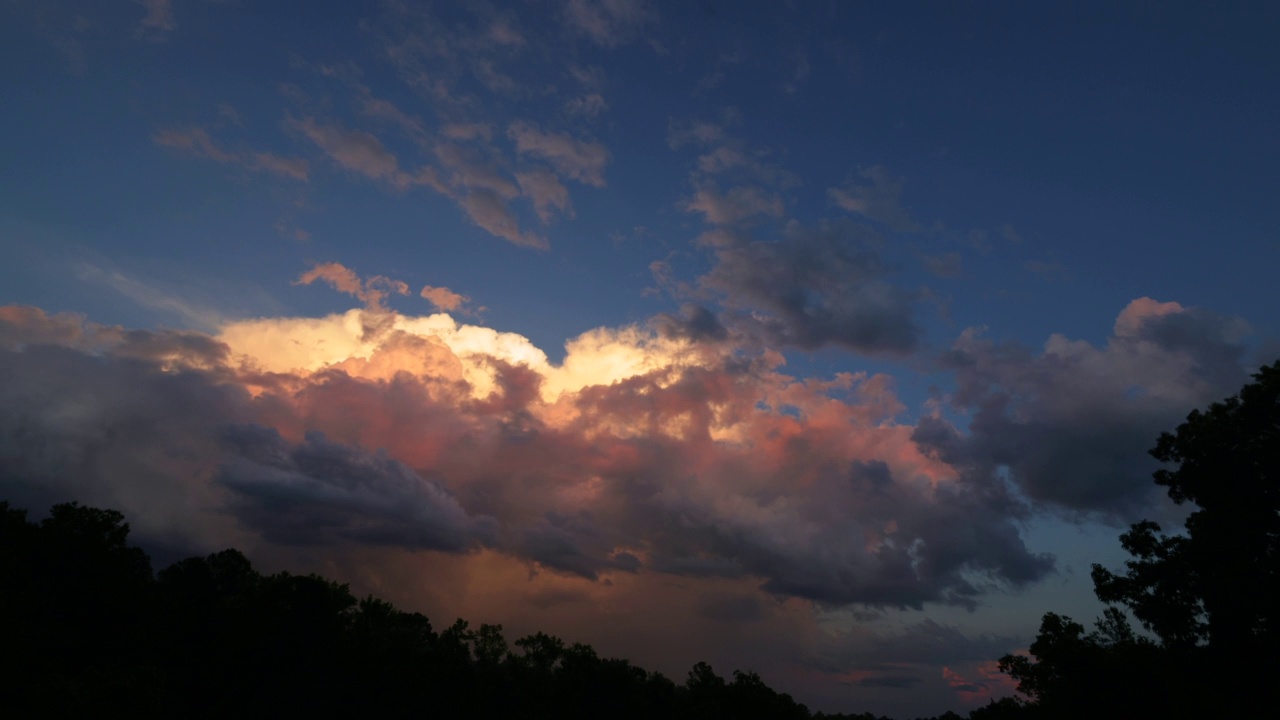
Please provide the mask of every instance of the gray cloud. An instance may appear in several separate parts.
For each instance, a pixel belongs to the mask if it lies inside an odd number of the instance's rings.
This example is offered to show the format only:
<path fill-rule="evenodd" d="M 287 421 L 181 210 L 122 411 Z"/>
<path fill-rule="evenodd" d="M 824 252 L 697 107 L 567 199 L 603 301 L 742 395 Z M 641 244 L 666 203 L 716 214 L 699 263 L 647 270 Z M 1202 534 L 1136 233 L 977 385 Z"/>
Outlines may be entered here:
<path fill-rule="evenodd" d="M 1158 490 L 1150 480 L 1156 463 L 1146 455 L 1161 431 L 1172 430 L 1191 409 L 1233 394 L 1247 378 L 1244 337 L 1248 327 L 1239 319 L 1142 298 L 1130 304 L 1119 317 L 1113 335 L 1100 347 L 1054 335 L 1039 354 L 1015 343 L 996 343 L 968 330 L 942 358 L 942 364 L 956 374 L 957 388 L 952 405 L 971 414 L 967 436 L 940 420 L 922 420 L 913 438 L 944 460 L 975 474 L 993 476 L 1005 467 L 1013 483 L 1033 500 L 1073 511 L 1098 512 L 1131 520 L 1147 510 Z"/>
<path fill-rule="evenodd" d="M 491 536 L 494 530 L 492 518 L 470 518 L 445 488 L 422 477 L 384 452 L 370 452 L 355 446 L 332 442 L 319 432 L 308 432 L 302 443 L 288 443 L 275 429 L 255 424 L 225 425 L 218 435 L 232 457 L 221 466 L 217 479 L 236 494 L 230 512 L 271 542 L 290 544 L 326 544 L 344 540 L 365 544 L 461 552 L 472 548 Z"/>
<path fill-rule="evenodd" d="M 869 229 L 849 222 L 825 222 L 812 228 L 789 222 L 779 243 L 754 240 L 740 234 L 723 231 L 705 234 L 702 244 L 713 252 L 715 265 L 699 282 L 705 288 L 721 294 L 728 309 L 739 311 L 737 322 L 752 325 L 769 343 L 813 349 L 832 344 L 868 353 L 905 353 L 915 348 L 921 331 L 913 319 L 912 296 L 887 281 L 890 271 L 880 256 L 877 236 Z"/>
<path fill-rule="evenodd" d="M 845 187 L 828 189 L 828 196 L 832 203 L 845 210 L 858 214 L 898 232 L 917 232 L 920 228 L 919 223 L 912 219 L 900 203 L 902 181 L 891 176 L 886 169 L 880 166 L 873 166 L 858 173 L 870 183 L 864 184 L 849 183 Z"/>
<path fill-rule="evenodd" d="M 588 185 L 600 187 L 605 186 L 604 169 L 610 159 L 609 151 L 601 143 L 577 139 L 566 134 L 544 131 L 535 125 L 524 122 L 514 122 L 509 126 L 507 135 L 515 142 L 517 152 L 522 155 L 531 155 L 545 160 L 560 173 Z"/>

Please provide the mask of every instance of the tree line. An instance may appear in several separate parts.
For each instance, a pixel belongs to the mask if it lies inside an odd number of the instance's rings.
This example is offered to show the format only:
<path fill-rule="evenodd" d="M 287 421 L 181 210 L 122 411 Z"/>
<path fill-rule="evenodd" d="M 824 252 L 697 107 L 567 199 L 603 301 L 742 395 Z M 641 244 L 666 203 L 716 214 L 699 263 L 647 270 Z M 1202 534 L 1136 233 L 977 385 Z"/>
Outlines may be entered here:
<path fill-rule="evenodd" d="M 541 632 L 508 643 L 499 624 L 473 627 L 463 619 L 437 630 L 427 618 L 371 596 L 359 600 L 345 586 L 316 575 L 262 574 L 236 549 L 185 559 L 155 573 L 147 554 L 128 543 L 129 526 L 120 512 L 60 503 L 40 523 L 0 501 L 0 613 L 5 714 L 10 717 L 204 717 L 250 716 L 491 717 L 541 719 L 886 719 L 873 716 L 812 713 L 794 698 L 769 688 L 754 671 L 721 676 L 705 663 L 694 664 L 683 683 Z M 1087 718 L 1280 718 L 1280 693 L 1273 683 L 1280 654 L 1280 361 L 1260 371 L 1236 396 L 1191 414 L 1175 432 L 1162 434 L 1151 454 L 1167 465 L 1154 476 L 1174 501 L 1194 505 L 1182 533 L 1167 535 L 1150 520 L 1135 524 L 1120 539 L 1131 558 L 1122 574 L 1094 565 L 1092 576 L 1097 596 L 1109 606 L 1090 632 L 1071 618 L 1048 612 L 1028 656 L 1005 655 L 999 666 L 1018 683 L 1019 697 L 1004 698 L 968 713 L 971 720 Z M 961 720 L 950 711 L 935 720 Z"/>

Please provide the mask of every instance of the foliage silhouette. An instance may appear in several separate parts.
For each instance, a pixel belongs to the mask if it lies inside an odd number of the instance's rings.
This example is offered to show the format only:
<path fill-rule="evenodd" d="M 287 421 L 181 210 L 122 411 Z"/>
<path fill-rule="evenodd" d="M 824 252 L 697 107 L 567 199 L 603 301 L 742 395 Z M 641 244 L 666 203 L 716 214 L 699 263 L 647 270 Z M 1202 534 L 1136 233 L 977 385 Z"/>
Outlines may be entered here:
<path fill-rule="evenodd" d="M 55 506 L 48 519 L 30 523 L 24 511 L 0 504 L 0 636 L 4 637 L 5 716 L 183 718 L 358 715 L 385 718 L 474 717 L 636 720 L 658 718 L 737 720 L 811 718 L 882 720 L 870 715 L 811 715 L 804 705 L 768 687 L 757 673 L 736 671 L 728 681 L 703 662 L 695 665 L 683 685 L 618 658 L 601 658 L 592 647 L 539 632 L 507 643 L 500 625 L 480 625 L 476 631 L 461 618 L 439 633 L 422 614 L 405 612 L 376 597 L 355 598 L 347 587 L 315 575 L 261 574 L 242 553 L 231 549 L 174 563 L 153 576 L 147 555 L 127 542 L 129 527 L 120 513 L 68 504 Z"/>
<path fill-rule="evenodd" d="M 1085 635 L 1083 626 L 1053 612 L 1045 615 L 1030 657 L 1005 655 L 999 667 L 1019 683 L 1019 690 L 1033 701 L 1021 710 L 1033 717 L 1280 717 L 1280 696 L 1270 684 L 1280 660 L 1280 363 L 1262 368 L 1237 395 L 1194 412 L 1172 433 L 1162 433 L 1151 455 L 1176 467 L 1159 469 L 1153 477 L 1177 504 L 1189 502 L 1198 508 L 1187 517 L 1183 534 L 1165 535 L 1154 521 L 1141 521 L 1120 537 L 1122 546 L 1131 556 L 1122 575 L 1095 564 L 1091 572 L 1098 598 L 1110 605 L 1094 631 Z M 1117 605 L 1125 607 L 1153 637 L 1139 636 Z"/>

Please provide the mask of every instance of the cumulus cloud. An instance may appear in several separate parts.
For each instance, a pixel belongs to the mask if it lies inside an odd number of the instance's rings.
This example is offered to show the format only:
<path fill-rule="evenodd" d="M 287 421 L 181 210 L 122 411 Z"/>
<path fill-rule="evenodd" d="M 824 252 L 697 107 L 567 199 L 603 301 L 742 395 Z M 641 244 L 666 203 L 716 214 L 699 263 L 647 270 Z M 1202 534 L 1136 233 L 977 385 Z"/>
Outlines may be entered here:
<path fill-rule="evenodd" d="M 543 131 L 535 125 L 517 121 L 508 126 L 508 136 L 515 142 L 517 152 L 523 155 L 529 155 L 543 159 L 560 173 L 585 184 L 600 187 L 605 186 L 604 169 L 610 159 L 609 151 L 600 143 L 578 139 L 566 134 Z"/>
<path fill-rule="evenodd" d="M 878 239 L 871 230 L 849 223 L 824 223 L 808 228 L 793 221 L 786 226 L 781 242 L 758 241 L 737 232 L 720 230 L 705 234 L 700 243 L 711 251 L 715 260 L 711 271 L 699 279 L 700 286 L 721 295 L 726 306 L 739 312 L 736 322 L 759 334 L 770 344 L 797 346 L 808 350 L 832 344 L 868 353 L 905 353 L 916 346 L 920 331 L 913 318 L 911 295 L 888 282 L 890 271 L 879 254 Z"/>
<path fill-rule="evenodd" d="M 838 681 L 874 692 L 998 692 L 979 664 L 1023 645 L 1025 639 L 969 634 L 957 627 L 928 622 L 888 630 L 866 624 L 867 609 L 979 604 L 993 588 L 1024 588 L 1053 572 L 1053 559 L 1027 546 L 1021 530 L 1032 502 L 1074 507 L 1116 507 L 1114 480 L 1133 473 L 1109 467 L 1105 482 L 1071 464 L 1086 420 L 1129 436 L 1113 415 L 1133 421 L 1222 395 L 1223 359 L 1245 328 L 1193 309 L 1141 300 L 1121 313 L 1116 333 L 1103 348 L 1056 338 L 1038 353 L 990 343 L 971 333 L 946 359 L 958 376 L 955 410 L 971 410 L 975 420 L 963 430 L 938 416 L 907 423 L 891 377 L 863 372 L 810 379 L 785 373 L 777 354 L 746 352 L 706 309 L 692 303 L 666 324 L 595 329 L 569 341 L 558 364 L 525 337 L 436 315 L 399 315 L 377 294 L 396 292 L 396 280 L 364 278 L 336 263 L 313 267 L 303 276 L 350 294 L 364 306 L 326 317 L 270 317 L 226 323 L 218 334 L 132 330 L 16 306 L 0 312 L 0 485 L 9 499 L 35 508 L 68 498 L 123 509 L 140 537 L 202 552 L 233 544 L 281 566 L 321 570 L 435 615 L 499 619 L 510 628 L 552 630 L 682 672 L 693 658 L 792 667 L 794 684 Z M 375 303 L 385 319 L 371 334 L 365 317 Z M 858 617 L 832 632 L 824 614 Z M 1089 470 L 1121 458 L 1104 453 Z"/>
<path fill-rule="evenodd" d="M 125 509 L 149 496 L 128 486 L 141 458 L 152 458 L 147 482 L 173 482 L 167 497 L 196 494 L 203 504 L 174 503 L 167 512 L 180 514 L 215 508 L 264 543 L 462 551 L 479 546 L 568 577 L 598 580 L 618 573 L 751 580 L 769 594 L 832 604 L 914 607 L 930 602 L 970 605 L 980 592 L 974 577 L 1018 587 L 1044 575 L 1052 562 L 1026 550 L 1001 497 L 955 483 L 951 469 L 917 450 L 909 428 L 890 421 L 901 409 L 887 377 L 845 374 L 824 382 L 783 376 L 768 362 L 745 366 L 733 357 L 637 328 L 592 331 L 570 342 L 558 367 L 522 337 L 454 323 L 446 316 L 393 318 L 371 335 L 355 312 L 323 319 L 262 319 L 230 325 L 217 339 L 132 332 L 129 344 L 96 342 L 91 356 L 84 337 L 120 335 L 84 321 L 9 309 L 0 318 L 9 342 L 3 358 L 10 389 L 0 415 L 27 428 L 4 452 L 5 476 L 65 489 L 78 482 L 100 483 L 99 494 L 126 498 Z M 321 280 L 374 306 L 392 280 L 365 281 L 337 263 L 315 266 L 302 279 Z M 80 372 L 85 382 L 68 384 L 33 424 L 28 417 L 51 382 L 62 372 Z M 87 460 L 108 465 L 80 479 L 77 468 Z M 120 374 L 119 382 L 93 390 L 103 372 Z M 95 451 L 101 437 L 110 437 L 116 454 Z M 72 400 L 89 411 L 65 415 Z M 184 471 L 166 476 L 169 463 Z"/>
<path fill-rule="evenodd" d="M 880 166 L 874 166 L 860 171 L 860 176 L 869 182 L 862 184 L 850 183 L 842 187 L 828 189 L 828 196 L 832 203 L 845 210 L 858 214 L 897 232 L 917 232 L 920 228 L 919 223 L 912 219 L 900 203 L 902 181 L 891 176 L 886 169 Z"/>
<path fill-rule="evenodd" d="M 1189 410 L 1233 394 L 1247 378 L 1244 341 L 1249 327 L 1238 318 L 1220 316 L 1204 310 L 1139 297 L 1119 314 L 1112 334 L 1102 346 L 1053 334 L 1038 352 L 1014 343 L 995 343 L 976 330 L 965 330 L 941 362 L 956 375 L 957 387 L 951 404 L 970 414 L 967 436 L 943 420 L 926 420 L 916 430 L 916 440 L 946 462 L 980 475 L 995 476 L 1003 467 L 1019 489 L 1035 501 L 1071 511 L 1099 513 L 1132 520 L 1149 505 L 1155 490 L 1149 478 L 1156 465 L 1146 454 L 1160 432 L 1176 426 Z"/>

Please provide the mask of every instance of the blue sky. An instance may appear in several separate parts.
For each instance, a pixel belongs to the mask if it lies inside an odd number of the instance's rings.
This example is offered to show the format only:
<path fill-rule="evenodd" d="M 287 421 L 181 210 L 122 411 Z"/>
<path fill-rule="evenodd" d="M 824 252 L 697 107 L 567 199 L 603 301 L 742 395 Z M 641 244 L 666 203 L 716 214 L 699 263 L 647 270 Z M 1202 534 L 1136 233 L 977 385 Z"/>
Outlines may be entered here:
<path fill-rule="evenodd" d="M 157 546 L 200 550 L 234 540 L 274 562 L 322 569 L 421 609 L 579 637 L 677 675 L 698 659 L 751 666 L 816 709 L 930 714 L 1009 691 L 982 662 L 1027 645 L 1043 610 L 1093 614 L 1087 563 L 1120 561 L 1115 535 L 1138 517 L 1177 518 L 1151 485 L 1145 449 L 1193 408 L 1228 395 L 1280 351 L 1275 291 L 1280 63 L 1272 47 L 1280 12 L 1264 4 L 1195 8 L 1129 3 L 655 3 L 635 0 L 493 3 L 11 0 L 0 9 L 5 107 L 0 113 L 0 233 L 7 370 L 18 390 L 4 397 L 5 423 L 80 448 L 92 423 L 156 422 L 178 372 L 222 403 L 198 410 L 171 440 L 200 461 L 183 471 L 124 443 L 76 478 L 19 442 L 0 461 L 0 480 L 16 498 L 115 502 Z M 391 458 L 363 480 L 374 497 L 397 497 L 389 475 L 417 478 L 434 505 L 408 517 L 352 495 L 344 509 L 350 528 L 400 528 L 399 543 L 324 534 L 316 507 L 335 500 L 272 484 L 256 461 L 276 442 L 315 488 L 358 481 L 307 465 L 308 453 Z M 142 373 L 130 402 L 53 374 L 94 358 L 100 373 Z M 663 648 L 646 645 L 660 606 L 698 628 Z M 426 591 L 410 578 L 470 577 L 465 594 Z M 289 498 L 288 534 L 270 516 L 262 497 Z M 79 360 L 36 362 L 35 348 L 46 344 Z M 54 412 L 57 384 L 85 426 Z M 581 454 L 614 446 L 626 469 Z M 616 609 L 575 613 L 573 597 Z M 145 468 L 146 482 L 131 487 L 124 468 Z M 846 498 L 831 472 L 859 485 Z M 529 455 L 505 433 L 520 425 Z M 397 412 L 428 423 L 405 430 Z M 890 580 L 909 565 L 914 581 Z"/>

